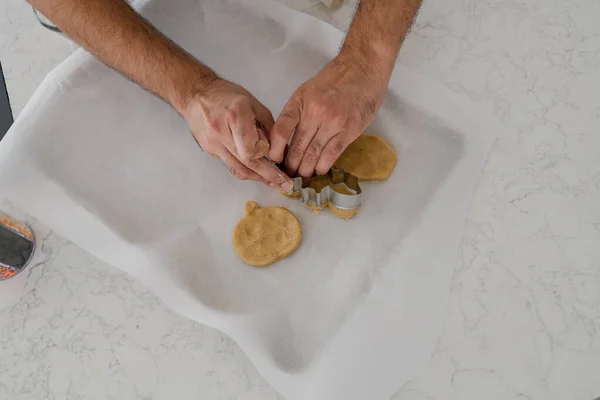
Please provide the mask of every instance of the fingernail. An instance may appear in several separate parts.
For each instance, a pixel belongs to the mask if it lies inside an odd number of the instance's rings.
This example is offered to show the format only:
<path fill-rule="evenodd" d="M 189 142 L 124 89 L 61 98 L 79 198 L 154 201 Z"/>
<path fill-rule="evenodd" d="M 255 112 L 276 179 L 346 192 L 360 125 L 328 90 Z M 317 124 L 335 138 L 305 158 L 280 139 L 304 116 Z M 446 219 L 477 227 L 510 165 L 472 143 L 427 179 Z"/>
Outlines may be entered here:
<path fill-rule="evenodd" d="M 285 181 L 281 186 L 281 188 L 285 191 L 291 191 L 293 188 L 293 182 L 289 181 Z"/>

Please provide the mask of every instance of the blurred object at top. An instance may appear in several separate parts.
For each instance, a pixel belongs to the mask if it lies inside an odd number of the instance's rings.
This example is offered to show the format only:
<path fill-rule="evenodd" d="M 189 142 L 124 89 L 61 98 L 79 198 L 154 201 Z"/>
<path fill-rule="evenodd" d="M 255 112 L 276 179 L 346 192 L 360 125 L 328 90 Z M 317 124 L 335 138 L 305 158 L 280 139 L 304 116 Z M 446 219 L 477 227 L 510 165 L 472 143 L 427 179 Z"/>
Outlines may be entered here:
<path fill-rule="evenodd" d="M 321 0 L 321 2 L 331 10 L 333 10 L 337 9 L 342 5 L 344 0 Z"/>

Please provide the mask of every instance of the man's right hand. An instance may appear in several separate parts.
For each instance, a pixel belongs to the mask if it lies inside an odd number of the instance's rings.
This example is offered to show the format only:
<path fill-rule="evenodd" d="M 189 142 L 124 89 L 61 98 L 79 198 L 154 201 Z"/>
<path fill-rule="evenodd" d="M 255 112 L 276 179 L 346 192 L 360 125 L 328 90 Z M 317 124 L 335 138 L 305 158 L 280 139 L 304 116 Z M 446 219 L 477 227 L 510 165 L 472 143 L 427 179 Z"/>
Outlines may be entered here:
<path fill-rule="evenodd" d="M 288 190 L 292 185 L 291 179 L 265 157 L 270 150 L 266 134 L 274 124 L 271 113 L 247 91 L 238 85 L 218 78 L 217 74 L 167 38 L 133 10 L 125 0 L 27 0 L 64 32 L 104 62 L 171 104 L 187 121 L 197 141 L 206 152 L 221 159 L 236 177 L 264 182 L 274 188 Z"/>
<path fill-rule="evenodd" d="M 205 152 L 222 160 L 235 177 L 242 180 L 253 180 L 260 181 L 277 190 L 290 190 L 293 184 L 290 178 L 265 157 L 269 151 L 269 142 L 266 135 L 271 129 L 274 122 L 271 112 L 244 88 L 231 82 L 217 78 L 198 94 L 193 94 L 187 103 L 182 113 L 189 125 L 196 140 Z"/>

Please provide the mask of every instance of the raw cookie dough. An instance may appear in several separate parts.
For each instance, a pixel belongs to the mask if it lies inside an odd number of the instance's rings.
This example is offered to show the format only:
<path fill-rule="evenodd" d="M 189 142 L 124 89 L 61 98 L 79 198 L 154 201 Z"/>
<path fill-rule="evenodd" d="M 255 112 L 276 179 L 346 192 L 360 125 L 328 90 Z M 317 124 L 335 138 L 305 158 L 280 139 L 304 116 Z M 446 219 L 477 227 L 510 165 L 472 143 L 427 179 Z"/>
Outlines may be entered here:
<path fill-rule="evenodd" d="M 328 201 L 320 207 L 318 207 L 313 204 L 305 204 L 305 206 L 313 210 L 317 214 L 322 210 L 326 208 L 336 217 L 344 219 L 349 219 L 356 215 L 360 211 L 360 207 L 352 209 L 344 209 L 336 207 L 334 204 Z M 312 178 L 309 186 L 319 192 L 325 187 L 330 186 L 337 192 L 343 194 L 350 195 L 355 194 L 347 188 L 345 184 L 338 183 L 332 185 L 331 179 L 326 175 L 321 176 L 316 176 Z"/>
<path fill-rule="evenodd" d="M 298 247 L 302 239 L 302 228 L 296 216 L 286 208 L 280 207 L 270 207 L 260 208 L 256 202 L 248 201 L 245 205 L 246 216 L 240 220 L 233 231 L 233 246 L 237 253 L 243 261 L 250 265 L 261 267 L 267 266 L 279 260 L 292 254 Z"/>
<path fill-rule="evenodd" d="M 346 185 L 342 184 L 334 184 L 332 187 L 334 191 L 335 191 L 339 193 L 348 195 L 352 195 L 354 194 Z"/>
<path fill-rule="evenodd" d="M 308 187 L 312 188 L 313 189 L 318 193 L 322 191 L 325 187 L 329 186 L 333 183 L 328 175 L 319 175 L 317 176 L 313 176 L 308 183 Z M 339 185 L 342 186 L 344 185 Z"/>
<path fill-rule="evenodd" d="M 388 179 L 392 172 L 397 162 L 397 156 L 394 150 L 381 138 L 377 136 L 367 135 L 362 134 L 357 140 L 350 144 L 336 162 L 334 166 L 342 169 L 354 175 L 361 181 L 379 181 Z"/>
<path fill-rule="evenodd" d="M 301 193 L 299 192 L 294 192 L 290 193 L 282 190 L 278 191 L 284 196 L 290 198 L 299 198 L 301 197 Z"/>
<path fill-rule="evenodd" d="M 352 209 L 345 209 L 339 208 L 330 202 L 327 202 L 319 208 L 313 204 L 305 204 L 305 207 L 310 208 L 315 214 L 319 214 L 323 209 L 328 208 L 331 213 L 336 217 L 342 219 L 350 219 L 356 215 L 360 211 L 360 207 Z"/>
<path fill-rule="evenodd" d="M 309 187 L 313 189 L 318 193 L 328 186 L 329 186 L 336 192 L 347 195 L 354 195 L 355 193 L 348 188 L 345 183 L 339 183 L 333 184 L 332 180 L 329 175 L 317 175 L 319 176 L 314 176 L 307 182 Z M 345 219 L 349 219 L 356 215 L 360 211 L 360 207 L 352 209 L 345 209 L 339 208 L 329 201 L 328 201 L 317 207 L 314 203 L 303 203 L 304 206 L 313 210 L 315 214 L 319 214 L 321 210 L 328 208 L 333 215 L 339 218 Z M 280 191 L 281 194 L 290 198 L 297 198 L 301 197 L 301 192 L 288 192 Z"/>
<path fill-rule="evenodd" d="M 332 214 L 338 218 L 345 219 L 350 219 L 356 215 L 360 210 L 360 207 L 352 209 L 341 209 L 330 203 L 329 206 L 329 210 Z"/>

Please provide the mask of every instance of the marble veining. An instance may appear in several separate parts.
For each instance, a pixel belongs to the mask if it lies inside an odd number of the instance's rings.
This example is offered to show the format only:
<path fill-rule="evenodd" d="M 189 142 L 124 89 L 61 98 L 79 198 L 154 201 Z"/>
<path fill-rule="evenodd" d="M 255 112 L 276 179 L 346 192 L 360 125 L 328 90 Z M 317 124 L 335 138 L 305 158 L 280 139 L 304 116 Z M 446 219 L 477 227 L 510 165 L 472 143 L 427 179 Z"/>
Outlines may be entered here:
<path fill-rule="evenodd" d="M 600 25 L 600 1 L 588 0 L 425 0 L 416 24 L 401 53 L 400 61 L 484 105 L 505 123 L 507 129 L 495 145 L 474 195 L 450 292 L 444 330 L 425 372 L 399 388 L 392 400 L 500 399 L 539 400 L 592 400 L 600 396 Z M 139 282 L 92 257 L 3 201 L 0 208 L 32 223 L 41 242 L 33 264 L 26 272 L 0 285 L 0 399 L 222 399 L 263 400 L 282 399 L 258 374 L 237 345 L 223 334 L 173 314 Z M 28 5 L 20 0 L 6 0 L 0 4 L 0 54 L 14 111 L 18 114 L 45 74 L 75 48 L 67 39 L 39 27 Z M 350 1 L 333 14 L 317 0 L 280 0 L 345 30 L 356 4 Z"/>

